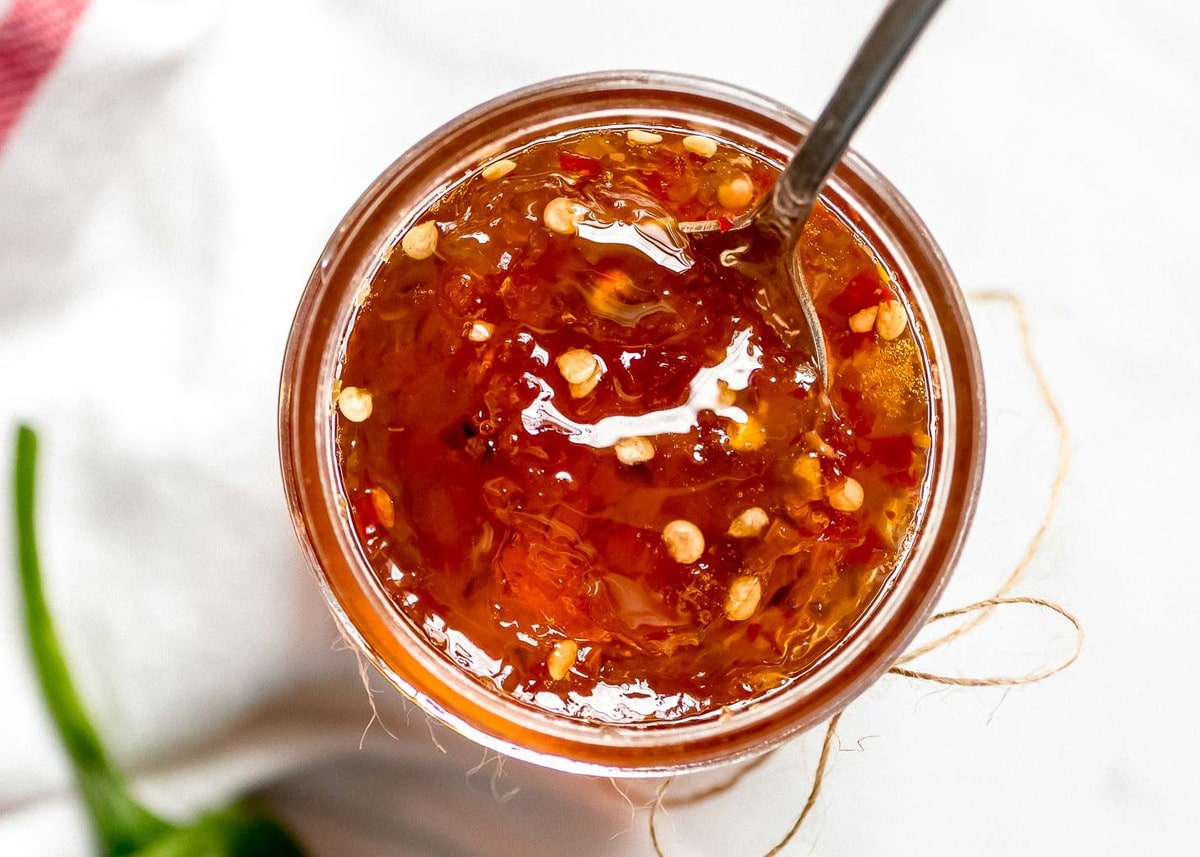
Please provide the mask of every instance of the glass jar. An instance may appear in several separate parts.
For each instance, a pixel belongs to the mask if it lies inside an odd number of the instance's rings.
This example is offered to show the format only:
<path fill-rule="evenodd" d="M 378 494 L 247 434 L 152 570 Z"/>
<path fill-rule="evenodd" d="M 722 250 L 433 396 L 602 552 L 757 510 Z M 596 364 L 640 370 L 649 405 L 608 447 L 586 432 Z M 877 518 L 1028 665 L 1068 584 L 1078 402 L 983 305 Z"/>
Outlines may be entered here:
<path fill-rule="evenodd" d="M 808 130 L 810 122 L 782 104 L 728 84 L 672 74 L 612 72 L 555 79 L 499 97 L 449 122 L 402 155 L 366 190 L 342 220 L 312 273 L 295 318 L 283 365 L 279 418 L 280 452 L 286 491 L 296 532 L 333 613 L 347 637 L 403 693 L 439 721 L 498 752 L 562 770 L 605 775 L 652 775 L 700 768 L 751 757 L 820 722 L 843 708 L 888 669 L 927 619 L 954 566 L 974 510 L 983 468 L 985 408 L 979 355 L 964 301 L 949 267 L 925 227 L 896 190 L 858 155 L 848 152 L 827 185 L 823 199 L 861 231 L 880 258 L 907 283 L 914 328 L 927 359 L 933 444 L 927 493 L 910 546 L 891 585 L 846 640 L 806 674 L 741 710 L 678 720 L 616 725 L 581 721 L 535 708 L 485 687 L 458 668 L 393 607 L 356 542 L 337 474 L 331 393 L 361 285 L 370 281 L 383 253 L 432 203 L 484 162 L 500 154 L 564 132 L 622 124 L 655 124 L 702 132 L 754 150 L 782 166 Z"/>

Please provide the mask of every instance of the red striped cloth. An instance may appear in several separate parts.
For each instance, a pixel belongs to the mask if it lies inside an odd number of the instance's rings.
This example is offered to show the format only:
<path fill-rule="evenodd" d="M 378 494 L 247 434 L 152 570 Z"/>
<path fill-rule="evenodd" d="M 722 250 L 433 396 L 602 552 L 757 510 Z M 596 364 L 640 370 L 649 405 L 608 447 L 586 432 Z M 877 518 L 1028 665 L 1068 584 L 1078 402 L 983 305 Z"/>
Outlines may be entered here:
<path fill-rule="evenodd" d="M 0 23 L 0 151 L 37 88 L 61 55 L 86 5 L 86 0 L 12 0 Z"/>

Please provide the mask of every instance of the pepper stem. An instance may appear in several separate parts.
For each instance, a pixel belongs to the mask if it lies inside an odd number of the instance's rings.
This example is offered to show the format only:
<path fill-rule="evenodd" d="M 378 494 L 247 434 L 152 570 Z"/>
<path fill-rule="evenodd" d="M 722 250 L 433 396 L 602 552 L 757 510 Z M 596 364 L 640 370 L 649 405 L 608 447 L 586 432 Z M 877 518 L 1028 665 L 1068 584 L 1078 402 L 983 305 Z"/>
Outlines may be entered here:
<path fill-rule="evenodd" d="M 111 763 L 74 687 L 47 606 L 41 575 L 36 538 L 34 509 L 37 454 L 37 435 L 30 427 L 18 426 L 14 467 L 17 557 L 28 639 L 38 679 L 53 721 L 67 751 L 82 795 L 97 832 L 102 853 L 110 857 L 130 854 L 160 837 L 173 827 L 145 809 L 131 797 L 122 775 Z"/>

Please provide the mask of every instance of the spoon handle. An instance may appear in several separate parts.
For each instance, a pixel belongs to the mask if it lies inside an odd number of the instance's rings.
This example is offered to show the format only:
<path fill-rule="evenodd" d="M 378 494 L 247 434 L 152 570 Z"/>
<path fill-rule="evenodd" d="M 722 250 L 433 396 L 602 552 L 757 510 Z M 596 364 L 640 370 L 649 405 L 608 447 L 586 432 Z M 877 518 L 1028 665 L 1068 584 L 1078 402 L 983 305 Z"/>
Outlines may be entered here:
<path fill-rule="evenodd" d="M 896 70 L 943 0 L 893 0 L 889 4 L 860 48 L 829 102 L 814 124 L 810 133 L 778 179 L 771 199 L 775 221 L 793 241 L 797 239 L 825 181 L 846 149 L 855 130 L 886 87 Z"/>

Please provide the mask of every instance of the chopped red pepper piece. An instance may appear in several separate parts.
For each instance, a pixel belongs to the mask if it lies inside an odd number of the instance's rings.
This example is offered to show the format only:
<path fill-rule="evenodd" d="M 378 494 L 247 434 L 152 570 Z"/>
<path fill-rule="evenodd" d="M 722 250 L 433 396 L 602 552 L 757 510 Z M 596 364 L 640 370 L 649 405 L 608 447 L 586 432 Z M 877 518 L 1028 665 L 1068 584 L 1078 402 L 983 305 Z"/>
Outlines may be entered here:
<path fill-rule="evenodd" d="M 595 158 L 566 150 L 559 150 L 558 155 L 558 160 L 562 168 L 567 171 L 579 173 L 585 175 L 597 175 L 602 171 L 603 165 L 601 161 Z"/>
<path fill-rule="evenodd" d="M 831 309 L 848 316 L 872 306 L 876 306 L 885 299 L 884 286 L 877 273 L 873 270 L 866 270 L 854 276 L 840 294 L 830 302 Z"/>

